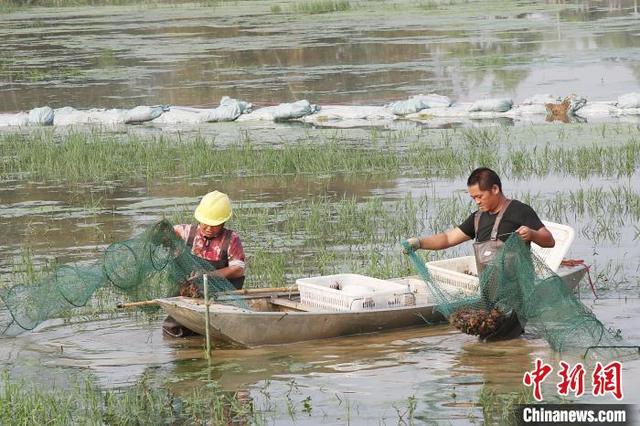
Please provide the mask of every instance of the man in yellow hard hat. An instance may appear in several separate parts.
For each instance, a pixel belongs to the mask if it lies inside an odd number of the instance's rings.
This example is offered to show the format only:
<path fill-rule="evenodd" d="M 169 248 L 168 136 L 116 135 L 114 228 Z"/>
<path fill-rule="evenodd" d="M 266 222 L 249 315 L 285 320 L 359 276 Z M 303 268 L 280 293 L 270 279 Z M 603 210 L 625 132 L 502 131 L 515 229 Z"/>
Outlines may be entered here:
<path fill-rule="evenodd" d="M 232 217 L 232 208 L 228 195 L 218 191 L 214 191 L 205 195 L 201 200 L 194 213 L 195 218 L 199 224 L 182 224 L 173 226 L 175 233 L 187 243 L 193 254 L 208 261 L 215 269 L 215 273 L 225 278 L 237 289 L 242 289 L 245 278 L 245 255 L 239 236 L 235 231 L 224 227 L 225 223 Z M 170 316 L 165 319 L 162 329 L 165 333 L 174 337 L 180 337 L 194 334 L 189 330 L 183 327 Z"/>
<path fill-rule="evenodd" d="M 232 208 L 228 195 L 218 191 L 214 191 L 205 195 L 201 200 L 195 211 L 194 216 L 199 224 L 183 224 L 174 226 L 174 230 L 186 243 L 191 249 L 193 254 L 208 261 L 215 267 L 217 273 L 232 283 L 236 289 L 241 289 L 244 283 L 245 275 L 245 257 L 241 241 L 237 233 L 224 227 L 225 223 L 232 217 Z"/>

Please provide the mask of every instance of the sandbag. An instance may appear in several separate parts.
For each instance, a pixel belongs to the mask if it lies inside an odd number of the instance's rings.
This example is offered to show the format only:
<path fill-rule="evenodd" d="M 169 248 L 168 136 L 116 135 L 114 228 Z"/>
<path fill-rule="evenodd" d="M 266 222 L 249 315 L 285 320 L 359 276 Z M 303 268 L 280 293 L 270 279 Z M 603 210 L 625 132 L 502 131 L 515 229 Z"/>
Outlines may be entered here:
<path fill-rule="evenodd" d="M 481 100 L 474 102 L 468 110 L 470 112 L 505 112 L 511 109 L 513 105 L 513 101 L 508 98 L 493 98 L 491 99 L 487 99 Z"/>
<path fill-rule="evenodd" d="M 469 103 L 457 103 L 448 108 L 439 108 L 427 109 L 411 114 L 406 115 L 404 118 L 413 119 L 428 119 L 432 117 L 468 117 L 469 113 L 468 109 L 471 104 Z"/>
<path fill-rule="evenodd" d="M 388 107 L 392 112 L 393 114 L 402 116 L 418 112 L 429 107 L 419 98 L 410 98 L 404 101 L 399 101 L 389 104 Z"/>
<path fill-rule="evenodd" d="M 171 106 L 168 111 L 164 112 L 161 116 L 153 120 L 153 123 L 164 124 L 193 124 L 204 123 L 206 120 L 206 113 L 210 110 L 181 106 Z"/>
<path fill-rule="evenodd" d="M 391 110 L 393 114 L 402 116 L 418 112 L 424 109 L 439 108 L 446 108 L 452 105 L 450 98 L 436 94 L 421 95 L 421 94 L 410 97 L 408 100 L 393 102 L 386 107 Z"/>
<path fill-rule="evenodd" d="M 234 121 L 242 114 L 250 112 L 253 108 L 252 104 L 244 101 L 239 101 L 230 97 L 224 96 L 220 102 L 220 106 L 214 109 L 203 112 L 203 121 L 210 122 L 219 122 Z"/>
<path fill-rule="evenodd" d="M 124 121 L 127 124 L 141 123 L 153 120 L 163 114 L 163 112 L 168 111 L 168 106 L 138 106 L 128 111 L 127 110 Z"/>
<path fill-rule="evenodd" d="M 597 102 L 595 103 L 590 103 L 580 108 L 580 115 L 586 118 L 599 117 L 612 117 L 618 115 L 618 108 L 608 103 L 604 102 Z"/>
<path fill-rule="evenodd" d="M 56 126 L 63 126 L 68 125 L 79 124 L 83 124 L 87 123 L 87 116 L 86 112 L 80 111 L 72 107 L 62 107 L 54 110 L 54 120 L 53 124 Z"/>
<path fill-rule="evenodd" d="M 30 125 L 52 125 L 54 120 L 54 113 L 53 109 L 48 106 L 33 108 L 28 115 L 28 121 Z"/>
<path fill-rule="evenodd" d="M 303 117 L 319 111 L 320 107 L 311 104 L 306 100 L 301 100 L 296 102 L 280 104 L 273 110 L 272 114 L 275 121 L 294 119 Z"/>
<path fill-rule="evenodd" d="M 220 104 L 221 106 L 231 104 L 229 103 L 237 104 L 238 107 L 242 115 L 243 114 L 249 113 L 254 110 L 253 109 L 253 104 L 249 102 L 243 101 L 239 101 L 233 98 L 231 98 L 227 96 L 223 96 L 221 99 Z"/>
<path fill-rule="evenodd" d="M 446 108 L 451 106 L 452 102 L 450 98 L 446 96 L 431 93 L 433 94 L 423 95 L 422 94 L 414 96 L 414 98 L 420 99 L 425 106 L 430 109 L 437 108 Z"/>
<path fill-rule="evenodd" d="M 96 124 L 111 125 L 124 124 L 129 112 L 128 110 L 116 109 L 101 109 L 97 108 L 86 110 L 77 110 L 71 107 L 65 107 L 54 110 L 54 119 L 53 123 L 55 126 L 78 125 Z"/>
<path fill-rule="evenodd" d="M 258 109 L 247 114 L 241 115 L 238 119 L 238 121 L 252 121 L 256 120 L 273 121 L 277 121 L 300 118 L 314 113 L 319 111 L 320 107 L 309 103 L 306 99 L 292 103 L 284 103 L 277 106 L 270 106 Z"/>
<path fill-rule="evenodd" d="M 327 121 L 362 120 L 386 120 L 391 121 L 396 117 L 383 106 L 366 106 L 344 105 L 325 105 L 320 112 L 304 117 L 303 121 L 308 122 L 319 123 Z"/>
<path fill-rule="evenodd" d="M 238 100 L 225 96 L 221 98 L 220 106 L 212 109 L 197 108 L 182 106 L 172 106 L 159 117 L 153 120 L 153 123 L 166 124 L 177 124 L 181 123 L 194 124 L 209 122 L 227 122 L 236 120 L 242 114 L 246 114 L 252 111 L 253 105 L 247 102 Z"/>
<path fill-rule="evenodd" d="M 619 96 L 616 104 L 619 108 L 623 109 L 640 108 L 640 92 L 633 92 L 623 95 Z"/>

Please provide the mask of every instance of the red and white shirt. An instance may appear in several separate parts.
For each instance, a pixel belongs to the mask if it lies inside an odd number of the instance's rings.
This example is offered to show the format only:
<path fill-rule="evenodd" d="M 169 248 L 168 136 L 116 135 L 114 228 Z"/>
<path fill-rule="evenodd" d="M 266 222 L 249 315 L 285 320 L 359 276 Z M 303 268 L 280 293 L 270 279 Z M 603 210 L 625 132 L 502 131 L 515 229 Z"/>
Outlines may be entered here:
<path fill-rule="evenodd" d="M 198 228 L 193 242 L 192 253 L 195 255 L 210 261 L 218 261 L 222 259 L 222 255 L 221 251 L 223 245 L 226 232 L 221 232 L 213 238 L 209 239 L 208 244 L 199 227 Z M 229 266 L 238 266 L 245 269 L 245 257 L 243 247 L 240 239 L 238 235 L 235 231 L 231 231 L 231 235 L 227 253 Z M 174 225 L 174 230 L 184 241 L 188 240 L 192 224 L 181 224 L 179 225 Z"/>

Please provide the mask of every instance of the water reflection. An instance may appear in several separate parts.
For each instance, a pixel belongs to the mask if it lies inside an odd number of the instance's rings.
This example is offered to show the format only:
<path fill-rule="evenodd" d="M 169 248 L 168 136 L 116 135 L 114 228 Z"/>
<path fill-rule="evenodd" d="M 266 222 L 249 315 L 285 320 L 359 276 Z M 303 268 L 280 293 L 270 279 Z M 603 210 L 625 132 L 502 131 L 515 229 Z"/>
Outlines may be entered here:
<path fill-rule="evenodd" d="M 134 105 L 163 103 L 213 107 L 224 94 L 264 105 L 305 98 L 321 104 L 343 103 L 378 104 L 417 93 L 436 91 L 463 101 L 504 94 L 519 100 L 534 93 L 550 92 L 563 96 L 577 91 L 593 100 L 614 99 L 617 95 L 640 89 L 634 31 L 637 25 L 637 1 L 555 3 L 505 6 L 489 4 L 481 17 L 461 5 L 442 6 L 436 15 L 416 6 L 388 11 L 362 10 L 357 19 L 341 14 L 313 19 L 294 14 L 272 14 L 259 8 L 236 8 L 226 4 L 216 7 L 215 13 L 205 8 L 153 8 L 146 11 L 112 8 L 31 10 L 6 16 L 0 29 L 4 49 L 0 70 L 0 111 L 13 111 L 41 105 L 87 107 L 130 107 Z M 611 67 L 616 68 L 617 78 L 611 78 Z M 577 67 L 590 72 L 574 73 Z"/>

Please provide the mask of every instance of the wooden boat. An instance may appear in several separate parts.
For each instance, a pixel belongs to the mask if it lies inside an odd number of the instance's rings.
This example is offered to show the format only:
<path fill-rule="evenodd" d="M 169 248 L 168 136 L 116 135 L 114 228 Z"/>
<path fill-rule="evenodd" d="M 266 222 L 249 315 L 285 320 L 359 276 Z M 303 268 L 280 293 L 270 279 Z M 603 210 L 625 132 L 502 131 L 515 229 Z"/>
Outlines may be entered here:
<path fill-rule="evenodd" d="M 389 308 L 354 311 L 332 311 L 316 308 L 300 303 L 299 292 L 293 287 L 291 291 L 266 292 L 233 297 L 241 297 L 249 309 L 234 306 L 214 301 L 210 302 L 209 309 L 210 337 L 214 341 L 247 347 L 292 343 L 301 341 L 375 332 L 400 328 L 441 323 L 446 319 L 435 310 L 435 304 L 424 298 L 417 298 L 414 305 Z M 181 325 L 199 334 L 205 334 L 205 316 L 206 308 L 202 299 L 179 297 L 155 299 L 161 307 Z M 560 266 L 557 271 L 567 287 L 574 291 L 586 272 L 583 265 L 575 266 Z M 390 280 L 397 283 L 410 286 L 414 289 L 425 283 L 416 276 Z"/>

